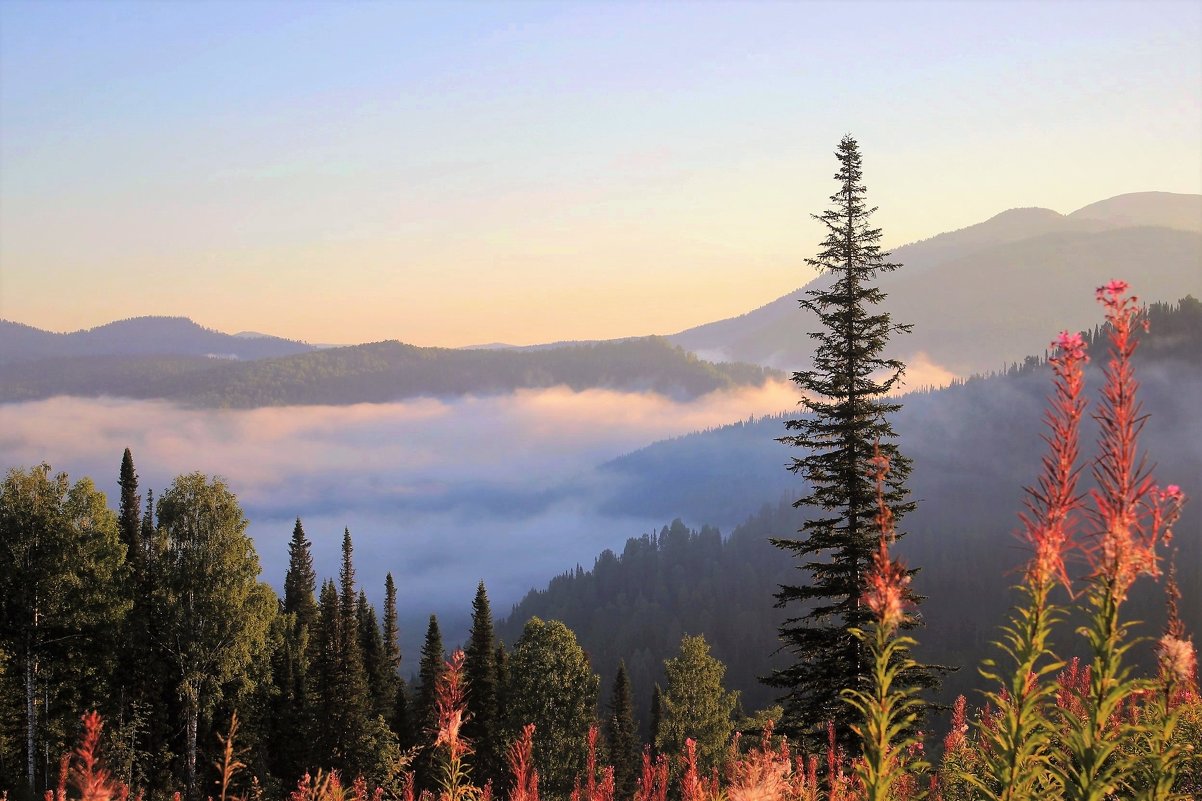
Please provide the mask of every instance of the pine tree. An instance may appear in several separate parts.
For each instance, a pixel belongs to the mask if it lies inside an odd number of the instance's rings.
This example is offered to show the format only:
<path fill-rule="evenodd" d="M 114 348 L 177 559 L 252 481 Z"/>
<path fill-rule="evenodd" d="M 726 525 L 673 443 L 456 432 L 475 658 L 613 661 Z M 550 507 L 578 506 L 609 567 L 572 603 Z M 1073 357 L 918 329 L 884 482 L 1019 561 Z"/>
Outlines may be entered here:
<path fill-rule="evenodd" d="M 436 615 L 431 614 L 421 654 L 419 669 L 419 684 L 412 714 L 413 728 L 416 742 L 424 746 L 429 745 L 431 734 L 435 731 L 437 722 L 436 702 L 438 681 L 446 669 L 444 646 Z M 427 748 L 419 756 L 415 763 L 419 789 L 428 789 L 433 786 L 434 758 L 433 749 Z"/>
<path fill-rule="evenodd" d="M 624 660 L 619 662 L 604 723 L 604 734 L 608 744 L 610 760 L 614 768 L 614 778 L 617 798 L 633 798 L 636 791 L 641 757 L 638 742 L 637 725 L 633 717 L 633 703 L 631 687 Z"/>
<path fill-rule="evenodd" d="M 297 616 L 297 622 L 311 633 L 315 632 L 318 622 L 318 611 L 316 598 L 317 578 L 314 568 L 310 542 L 306 536 L 299 516 L 295 523 L 291 541 L 289 545 L 289 564 L 284 581 L 283 611 Z"/>
<path fill-rule="evenodd" d="M 496 674 L 496 698 L 497 720 L 504 721 L 507 717 L 509 682 L 509 657 L 503 642 L 498 639 L 494 659 Z"/>
<path fill-rule="evenodd" d="M 829 721 L 834 723 L 839 741 L 854 754 L 850 725 L 855 713 L 839 696 L 843 689 L 865 690 L 871 666 L 864 646 L 849 632 L 867 625 L 872 614 L 860 601 L 866 587 L 865 577 L 879 533 L 875 523 L 875 488 L 868 473 L 876 442 L 891 462 L 886 499 L 897 520 L 913 508 L 904 485 L 911 463 L 898 452 L 889 418 L 901 405 L 884 399 L 887 393 L 902 384 L 904 363 L 882 356 L 891 334 L 909 332 L 910 326 L 893 323 L 888 313 L 873 311 L 886 297 L 872 280 L 897 268 L 880 248 L 881 230 L 870 226 L 871 209 L 866 205 L 859 149 L 854 139 L 846 135 L 837 147 L 839 191 L 830 198 L 834 207 L 815 217 L 828 229 L 820 254 L 806 262 L 832 278 L 828 287 L 809 290 L 799 303 L 818 317 L 822 329 L 809 335 L 817 342 L 812 368 L 794 373 L 806 414 L 785 424 L 792 433 L 780 441 L 806 450 L 788 468 L 806 479 L 810 492 L 794 504 L 816 511 L 803 525 L 800 538 L 775 538 L 772 543 L 798 556 L 807 583 L 781 586 L 775 596 L 777 608 L 807 607 L 804 613 L 788 618 L 780 629 L 781 642 L 794 655 L 794 663 L 767 678 L 769 685 L 785 690 L 781 731 L 795 737 L 816 737 Z"/>
<path fill-rule="evenodd" d="M 395 703 L 385 656 L 383 639 L 374 608 L 369 604 L 365 591 L 360 591 L 357 606 L 357 621 L 365 675 L 369 688 L 371 701 L 370 712 L 371 717 L 380 716 L 386 721 L 393 715 Z"/>
<path fill-rule="evenodd" d="M 404 743 L 403 731 L 398 715 L 404 702 L 400 667 L 402 658 L 399 646 L 399 636 L 397 606 L 397 591 L 391 572 L 385 578 L 385 607 L 382 633 L 384 653 L 384 662 L 387 673 L 387 687 L 385 700 L 388 704 L 385 717 L 394 732 Z"/>
<path fill-rule="evenodd" d="M 364 753 L 362 740 L 372 704 L 361 642 L 352 542 L 349 528 L 344 530 L 340 576 L 337 627 L 337 647 L 334 682 L 337 704 L 334 716 L 327 721 L 334 735 L 336 746 L 334 767 L 341 768 L 346 775 L 358 775 L 365 772 L 371 756 Z"/>
<path fill-rule="evenodd" d="M 497 680 L 495 654 L 496 646 L 492 614 L 485 586 L 481 580 L 473 602 L 472 622 L 465 654 L 465 672 L 468 691 L 467 702 L 468 718 L 464 725 L 464 733 L 474 745 L 473 774 L 476 781 L 481 784 L 488 780 L 499 781 L 503 772 L 502 760 L 504 749 L 497 726 Z"/>
<path fill-rule="evenodd" d="M 306 538 L 301 522 L 297 517 L 289 549 L 289 566 L 285 576 L 281 619 L 280 645 L 273 657 L 273 678 L 275 693 L 272 702 L 273 773 L 288 785 L 315 764 L 313 745 L 316 738 L 318 714 L 316 704 L 317 665 L 320 636 L 320 614 L 316 598 L 316 576 L 313 566 L 310 541 Z"/>
<path fill-rule="evenodd" d="M 133 571 L 137 572 L 142 550 L 140 510 L 141 498 L 138 492 L 138 479 L 134 466 L 130 449 L 126 448 L 123 454 L 118 483 L 120 490 L 120 498 L 118 518 L 118 524 L 121 538 L 127 549 L 126 562 Z"/>
<path fill-rule="evenodd" d="M 316 680 L 317 710 L 321 724 L 317 728 L 315 759 L 320 766 L 332 766 L 335 762 L 335 756 L 340 750 L 341 744 L 328 722 L 336 718 L 341 700 L 339 696 L 339 599 L 337 587 L 331 578 L 322 583 L 318 604 L 319 621 L 316 639 L 316 657 L 314 671 Z"/>

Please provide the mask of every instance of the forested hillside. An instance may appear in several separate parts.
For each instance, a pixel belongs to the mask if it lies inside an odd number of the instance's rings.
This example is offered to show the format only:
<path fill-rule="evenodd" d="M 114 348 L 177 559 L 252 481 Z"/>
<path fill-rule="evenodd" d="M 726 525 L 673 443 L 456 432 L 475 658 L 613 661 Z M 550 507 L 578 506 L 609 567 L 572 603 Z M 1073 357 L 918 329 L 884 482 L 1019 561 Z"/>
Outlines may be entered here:
<path fill-rule="evenodd" d="M 26 401 L 61 395 L 171 400 L 189 406 L 240 408 L 287 405 L 377 403 L 412 397 L 502 393 L 518 389 L 565 385 L 575 390 L 599 388 L 657 392 L 674 397 L 689 398 L 732 386 L 761 384 L 775 373 L 755 365 L 706 362 L 661 338 L 652 337 L 534 351 L 468 350 L 417 347 L 393 341 L 309 352 L 292 356 L 246 362 L 183 356 L 91 356 L 21 362 L 0 366 L 0 402 Z"/>
<path fill-rule="evenodd" d="M 678 519 L 657 534 L 630 539 L 622 553 L 603 552 L 589 571 L 577 567 L 524 598 L 498 630 L 509 637 L 529 615 L 562 619 L 577 632 L 606 681 L 621 657 L 626 659 L 637 697 L 646 705 L 664 659 L 671 654 L 682 633 L 704 634 L 729 667 L 728 686 L 740 690 L 748 713 L 770 703 L 774 695 L 756 680 L 770 671 L 780 614 L 770 609 L 775 586 L 794 579 L 792 560 L 767 543 L 767 537 L 789 535 L 800 525 L 800 513 L 779 502 L 781 489 L 792 483 L 798 496 L 801 483 L 783 469 L 787 450 L 773 440 L 784 433 L 782 414 L 656 444 L 610 463 L 610 469 L 627 483 L 615 505 L 630 504 L 646 512 L 684 515 L 688 520 L 721 522 L 728 535 L 700 522 L 687 526 Z M 1032 484 L 1043 447 L 1038 426 L 1051 384 L 1046 362 L 1034 356 L 1022 365 L 939 390 L 905 395 L 897 423 L 902 451 L 915 460 L 910 489 L 920 505 L 904 522 L 909 535 L 898 547 L 903 559 L 920 570 L 913 583 L 924 597 L 920 655 L 927 660 L 964 668 L 946 679 L 945 700 L 982 684 L 975 665 L 997 637 L 997 628 L 1012 600 L 1009 589 L 1027 555 L 1016 538 L 1023 486 Z M 1202 397 L 1202 304 L 1190 297 L 1177 304 L 1154 304 L 1149 311 L 1150 330 L 1136 355 L 1147 424 L 1142 437 L 1159 481 L 1179 484 L 1191 495 L 1199 492 L 1202 458 L 1196 418 L 1197 398 Z M 1202 587 L 1202 509 L 1189 504 L 1178 527 L 1176 564 L 1182 587 Z M 1131 602 L 1131 617 L 1149 622 L 1148 634 L 1156 632 L 1164 618 L 1162 588 L 1149 582 L 1137 587 Z M 718 516 L 730 488 L 746 503 L 758 487 L 763 510 L 735 526 Z M 1180 611 L 1191 631 L 1202 627 L 1202 603 L 1188 592 Z M 1101 382 L 1096 362 L 1086 376 L 1090 394 Z M 1083 429 L 1084 454 L 1092 454 L 1093 426 Z M 1099 330 L 1085 337 L 1101 362 Z"/>

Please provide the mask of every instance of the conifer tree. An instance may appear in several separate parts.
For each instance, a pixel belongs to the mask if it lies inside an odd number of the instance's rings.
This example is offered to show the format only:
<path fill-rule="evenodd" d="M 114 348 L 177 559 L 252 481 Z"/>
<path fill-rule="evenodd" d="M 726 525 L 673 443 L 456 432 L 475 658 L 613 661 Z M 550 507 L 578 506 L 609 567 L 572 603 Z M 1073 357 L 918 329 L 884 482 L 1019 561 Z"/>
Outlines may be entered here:
<path fill-rule="evenodd" d="M 311 549 L 311 542 L 307 539 L 299 516 L 295 523 L 291 541 L 289 545 L 289 564 L 284 581 L 283 611 L 296 615 L 298 624 L 306 628 L 311 634 L 315 632 L 318 622 L 318 611 L 316 598 L 317 580 Z"/>
<path fill-rule="evenodd" d="M 334 766 L 341 769 L 348 775 L 358 775 L 365 772 L 371 755 L 363 753 L 363 739 L 372 703 L 364 662 L 359 623 L 352 540 L 348 529 L 344 529 L 336 635 L 337 648 L 334 683 L 337 702 L 333 717 L 325 722 L 331 729 L 336 745 Z"/>
<path fill-rule="evenodd" d="M 507 714 L 509 679 L 509 657 L 503 642 L 498 640 L 495 652 L 496 686 L 497 690 L 496 695 L 497 720 L 502 721 L 506 720 Z"/>
<path fill-rule="evenodd" d="M 327 723 L 337 715 L 341 700 L 339 696 L 339 599 L 337 587 L 331 578 L 323 582 L 319 598 L 319 624 L 317 634 L 315 671 L 317 682 L 318 710 L 319 718 L 322 723 L 317 729 L 317 752 L 315 756 L 318 763 L 327 766 L 334 764 L 334 757 L 342 745 L 336 739 L 337 734 Z"/>
<path fill-rule="evenodd" d="M 614 779 L 617 798 L 633 798 L 636 791 L 641 757 L 639 749 L 637 726 L 633 717 L 633 703 L 631 687 L 624 660 L 620 660 L 614 681 L 604 725 L 604 732 L 609 750 L 610 761 L 614 768 Z"/>
<path fill-rule="evenodd" d="M 141 556 L 141 525 L 140 514 L 141 498 L 138 492 L 138 479 L 134 466 L 130 449 L 126 448 L 123 454 L 118 483 L 120 490 L 120 499 L 118 517 L 118 524 L 121 538 L 127 549 L 126 562 L 135 572 Z"/>
<path fill-rule="evenodd" d="M 289 566 L 284 579 L 284 595 L 282 606 L 280 646 L 273 658 L 273 679 L 276 690 L 273 699 L 272 729 L 274 773 L 290 784 L 315 763 L 313 750 L 317 725 L 316 673 L 320 638 L 320 615 L 316 598 L 316 576 L 313 566 L 310 541 L 306 538 L 301 522 L 297 517 L 289 549 Z"/>
<path fill-rule="evenodd" d="M 414 734 L 418 743 L 428 745 L 437 724 L 436 698 L 438 681 L 446 669 L 446 656 L 436 615 L 431 614 L 420 660 L 417 692 L 412 717 Z M 427 789 L 432 786 L 434 766 L 433 749 L 426 748 L 419 756 L 415 763 L 417 777 L 420 789 Z"/>
<path fill-rule="evenodd" d="M 845 136 L 837 148 L 839 189 L 830 199 L 833 207 L 816 217 L 828 230 L 820 254 L 806 262 L 831 278 L 831 284 L 807 292 L 800 305 L 816 314 L 822 329 L 809 334 L 817 342 L 812 368 L 794 373 L 806 415 L 786 422 L 790 434 L 780 441 L 806 450 L 788 468 L 805 479 L 810 492 L 794 504 L 813 510 L 796 538 L 775 538 L 772 543 L 801 559 L 802 584 L 782 585 L 776 595 L 776 607 L 798 611 L 780 627 L 781 647 L 793 653 L 794 663 L 770 675 L 767 683 L 784 691 L 781 731 L 792 736 L 813 738 L 831 720 L 841 744 L 855 754 L 850 728 L 855 713 L 839 696 L 843 689 L 866 690 L 871 666 L 865 646 L 849 632 L 868 625 L 872 613 L 860 602 L 866 588 L 866 576 L 877 540 L 875 491 L 868 466 L 876 442 L 892 466 L 885 499 L 897 520 L 913 508 L 904 485 L 911 463 L 897 451 L 890 417 L 901 407 L 884 396 L 903 382 L 904 363 L 883 356 L 891 334 L 907 332 L 911 326 L 894 323 L 886 312 L 876 310 L 886 295 L 873 284 L 878 275 L 898 268 L 880 248 L 881 230 L 869 224 L 874 209 L 866 204 L 859 148 L 853 137 Z"/>
<path fill-rule="evenodd" d="M 399 636 L 397 606 L 397 591 L 391 572 L 385 578 L 385 606 L 382 632 L 387 685 L 385 700 L 387 704 L 386 720 L 398 736 L 403 735 L 398 716 L 400 705 L 405 703 L 400 675 L 401 655 L 399 644 Z"/>
<path fill-rule="evenodd" d="M 395 702 L 385 656 L 383 638 L 377 619 L 374 607 L 370 605 L 365 592 L 361 590 L 357 605 L 357 620 L 365 674 L 369 688 L 371 701 L 370 712 L 371 717 L 380 716 L 386 721 L 393 715 Z"/>
<path fill-rule="evenodd" d="M 473 774 L 478 784 L 490 779 L 500 781 L 504 766 L 502 760 L 504 749 L 497 726 L 497 679 L 495 653 L 496 645 L 492 614 L 485 586 L 481 580 L 473 602 L 472 622 L 465 654 L 464 668 L 468 690 L 467 701 L 468 718 L 464 726 L 464 733 L 474 745 Z"/>

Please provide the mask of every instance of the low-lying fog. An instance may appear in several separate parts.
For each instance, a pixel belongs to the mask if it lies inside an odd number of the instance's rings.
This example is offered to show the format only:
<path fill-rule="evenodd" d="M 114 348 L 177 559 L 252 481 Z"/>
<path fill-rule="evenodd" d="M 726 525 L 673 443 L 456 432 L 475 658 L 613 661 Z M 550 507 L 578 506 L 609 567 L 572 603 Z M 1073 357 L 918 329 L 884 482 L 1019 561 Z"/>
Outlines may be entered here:
<path fill-rule="evenodd" d="M 118 470 L 124 447 L 132 450 L 143 494 L 148 486 L 158 494 L 177 474 L 196 471 L 224 476 L 245 509 L 267 581 L 281 588 L 294 519 L 300 515 L 313 546 L 319 577 L 336 577 L 343 527 L 352 531 L 358 580 L 377 604 L 382 600 L 384 575 L 391 570 L 397 582 L 407 669 L 416 669 L 416 648 L 430 612 L 439 614 L 448 646 L 462 636 L 477 581 L 485 580 L 498 617 L 527 591 L 579 563 L 587 568 L 605 547 L 620 548 L 626 539 L 658 528 L 669 521 L 602 512 L 610 481 L 594 468 L 605 461 L 660 439 L 794 407 L 797 396 L 791 383 L 773 383 L 761 388 L 714 393 L 686 403 L 653 394 L 555 388 L 497 396 L 336 407 L 287 407 L 240 411 L 184 409 L 164 402 L 64 398 L 0 406 L 0 465 L 28 467 L 44 461 L 73 477 L 91 476 L 115 508 Z"/>

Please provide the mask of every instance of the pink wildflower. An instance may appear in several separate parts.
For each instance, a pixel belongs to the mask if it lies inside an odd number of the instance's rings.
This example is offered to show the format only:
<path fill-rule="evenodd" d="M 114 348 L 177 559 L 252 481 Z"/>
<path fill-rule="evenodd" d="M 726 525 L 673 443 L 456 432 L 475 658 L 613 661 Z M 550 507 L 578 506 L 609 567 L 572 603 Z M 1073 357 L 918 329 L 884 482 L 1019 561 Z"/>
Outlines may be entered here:
<path fill-rule="evenodd" d="M 895 537 L 892 511 L 885 502 L 884 493 L 885 483 L 890 467 L 889 458 L 881 453 L 878 444 L 869 463 L 876 486 L 878 512 L 876 518 L 880 532 L 879 547 L 873 558 L 873 563 L 866 577 L 867 586 L 862 599 L 872 611 L 882 627 L 892 630 L 902 623 L 905 617 L 904 610 L 910 577 L 902 562 L 890 558 L 889 544 Z"/>
<path fill-rule="evenodd" d="M 1065 566 L 1065 554 L 1071 544 L 1074 522 L 1072 512 L 1079 506 L 1080 498 L 1077 489 L 1079 470 L 1077 466 L 1079 426 L 1085 403 L 1081 396 L 1084 385 L 1084 365 L 1088 360 L 1082 335 L 1063 331 L 1053 345 L 1057 350 L 1050 360 L 1054 375 L 1054 395 L 1044 420 L 1050 430 L 1044 437 L 1050 450 L 1042 459 L 1043 471 L 1036 488 L 1027 488 L 1027 512 L 1020 515 L 1024 529 L 1023 536 L 1033 547 L 1035 553 L 1027 568 L 1027 575 L 1033 585 L 1041 586 L 1058 579 L 1067 589 L 1070 583 Z"/>
<path fill-rule="evenodd" d="M 1197 664 L 1196 655 L 1193 644 L 1187 639 L 1179 638 L 1167 633 L 1159 640 L 1157 649 L 1159 662 L 1162 670 L 1175 681 L 1183 684 L 1187 684 L 1193 681 Z"/>

